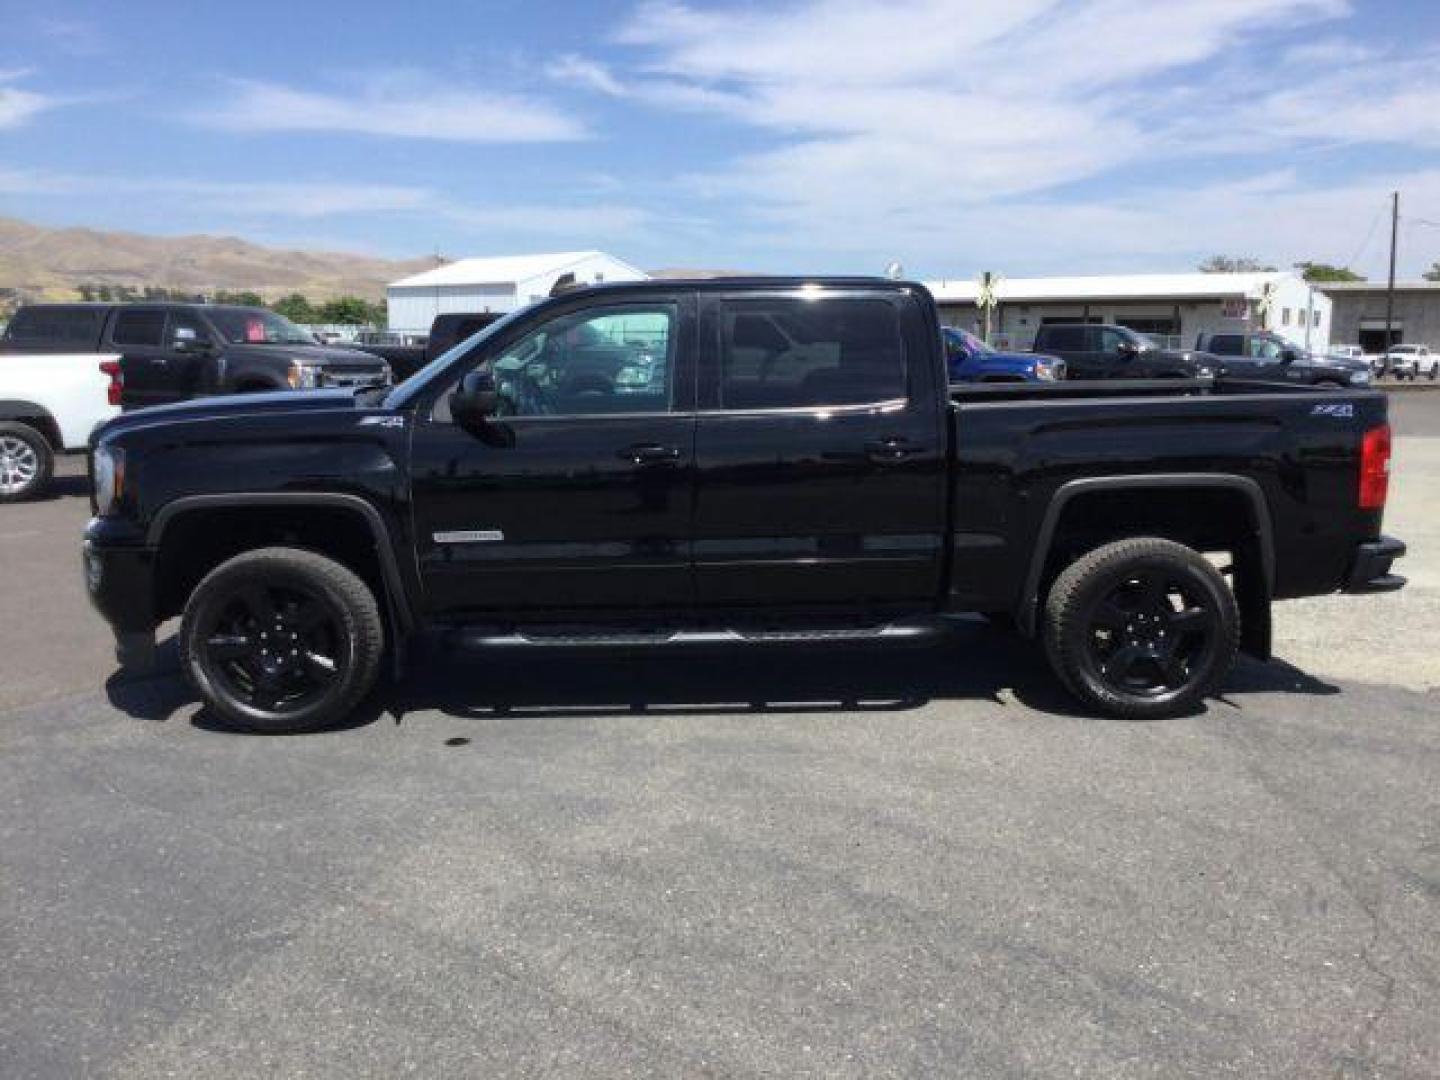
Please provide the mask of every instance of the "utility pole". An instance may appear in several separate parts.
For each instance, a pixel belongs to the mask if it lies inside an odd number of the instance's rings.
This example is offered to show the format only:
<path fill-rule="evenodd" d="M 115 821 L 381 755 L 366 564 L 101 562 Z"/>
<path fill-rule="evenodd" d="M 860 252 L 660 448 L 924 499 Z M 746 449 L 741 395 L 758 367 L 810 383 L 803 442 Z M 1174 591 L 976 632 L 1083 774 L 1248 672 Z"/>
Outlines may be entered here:
<path fill-rule="evenodd" d="M 1388 279 L 1386 298 L 1385 339 L 1382 353 L 1388 353 L 1393 345 L 1393 308 L 1395 281 L 1396 254 L 1398 227 L 1398 205 L 1399 195 L 1398 190 L 1392 193 L 1392 222 Z"/>

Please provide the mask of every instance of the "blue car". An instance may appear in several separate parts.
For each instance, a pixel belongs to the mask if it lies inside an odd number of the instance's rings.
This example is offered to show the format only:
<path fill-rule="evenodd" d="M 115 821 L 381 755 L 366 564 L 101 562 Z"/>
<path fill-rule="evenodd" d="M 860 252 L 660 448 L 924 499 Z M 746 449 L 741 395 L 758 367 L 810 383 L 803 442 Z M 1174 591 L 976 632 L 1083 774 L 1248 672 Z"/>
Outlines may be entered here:
<path fill-rule="evenodd" d="M 1066 365 L 1062 358 L 1041 354 L 998 351 L 963 329 L 944 327 L 942 331 L 948 363 L 950 381 L 955 382 L 1012 382 L 1055 381 L 1065 379 Z"/>

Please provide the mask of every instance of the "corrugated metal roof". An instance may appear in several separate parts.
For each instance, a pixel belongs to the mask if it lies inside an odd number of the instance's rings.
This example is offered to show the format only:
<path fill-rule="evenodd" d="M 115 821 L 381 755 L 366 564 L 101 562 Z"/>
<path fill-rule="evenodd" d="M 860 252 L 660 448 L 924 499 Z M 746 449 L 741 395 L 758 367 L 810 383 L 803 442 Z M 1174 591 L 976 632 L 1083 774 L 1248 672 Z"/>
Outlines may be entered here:
<path fill-rule="evenodd" d="M 1238 296 L 1256 297 L 1264 283 L 1296 277 L 1286 271 L 1243 273 L 1200 273 L 1080 276 L 1001 279 L 996 289 L 997 296 L 1002 302 L 1060 300 L 1220 298 Z M 931 281 L 924 283 L 939 302 L 974 302 L 979 289 L 978 282 L 972 279 Z"/>
<path fill-rule="evenodd" d="M 461 259 L 391 283 L 389 287 L 426 287 L 464 285 L 511 284 L 551 273 L 558 273 L 589 258 L 600 257 L 628 266 L 621 261 L 600 251 L 584 251 L 469 258 Z M 644 273 L 631 267 L 639 277 Z"/>

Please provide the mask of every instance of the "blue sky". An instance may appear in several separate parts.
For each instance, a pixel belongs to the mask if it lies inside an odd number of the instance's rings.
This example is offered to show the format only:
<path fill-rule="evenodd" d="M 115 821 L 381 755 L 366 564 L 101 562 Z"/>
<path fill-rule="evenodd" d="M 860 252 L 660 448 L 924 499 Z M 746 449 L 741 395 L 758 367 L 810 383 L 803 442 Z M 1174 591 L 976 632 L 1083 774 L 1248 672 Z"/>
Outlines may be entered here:
<path fill-rule="evenodd" d="M 1429 0 L 893 0 L 886 2 L 464 2 L 34 3 L 10 0 L 0 50 L 0 213 L 40 222 L 166 233 L 232 234 L 264 243 L 406 256 L 491 254 L 598 247 L 648 268 L 677 265 L 802 272 L 879 272 L 893 259 L 921 277 L 1184 270 L 1215 251 L 1255 256 L 1282 266 L 1308 257 L 1383 275 L 1386 194 L 1402 190 L 1401 273 L 1414 274 L 1440 258 L 1440 3 Z"/>

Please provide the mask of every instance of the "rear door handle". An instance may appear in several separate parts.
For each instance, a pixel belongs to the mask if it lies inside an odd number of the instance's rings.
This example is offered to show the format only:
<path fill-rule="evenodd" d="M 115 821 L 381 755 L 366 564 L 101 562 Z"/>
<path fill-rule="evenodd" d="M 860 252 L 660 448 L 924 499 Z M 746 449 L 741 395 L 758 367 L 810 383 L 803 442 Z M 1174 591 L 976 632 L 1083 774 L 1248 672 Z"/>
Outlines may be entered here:
<path fill-rule="evenodd" d="M 921 448 L 912 444 L 908 439 L 897 437 L 888 437 L 882 439 L 866 442 L 864 447 L 866 455 L 871 461 L 880 464 L 893 464 L 904 460 L 921 452 Z"/>
<path fill-rule="evenodd" d="M 621 450 L 618 456 L 637 465 L 665 465 L 678 463 L 680 456 L 680 450 L 674 447 L 657 444 L 636 444 Z"/>

